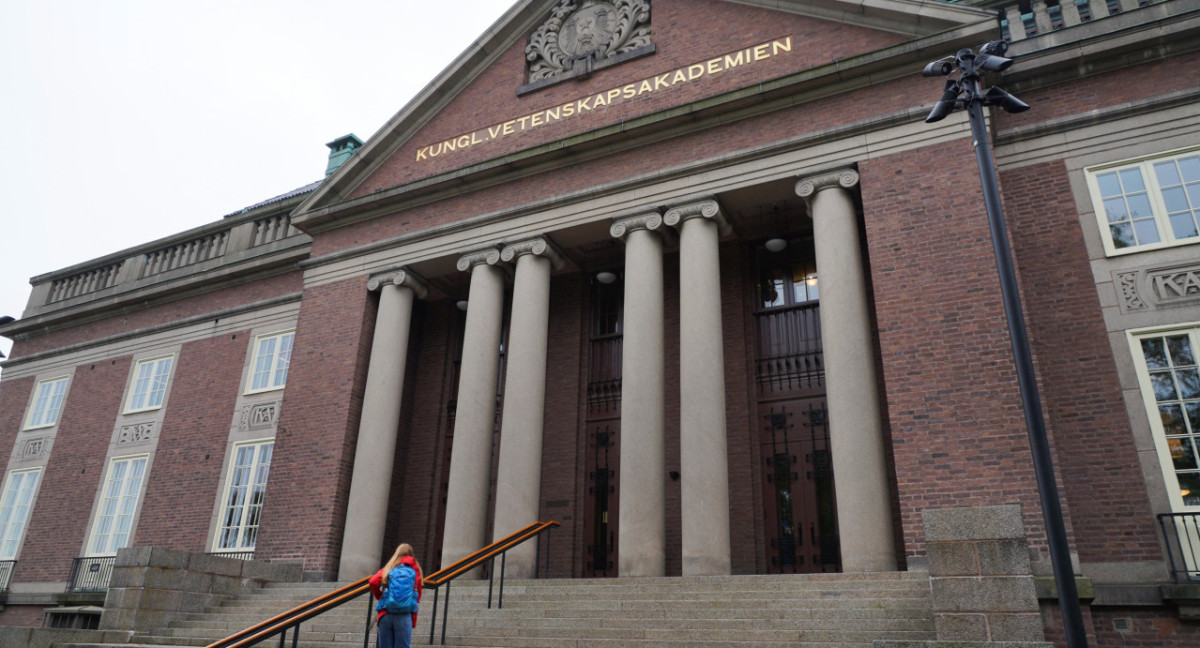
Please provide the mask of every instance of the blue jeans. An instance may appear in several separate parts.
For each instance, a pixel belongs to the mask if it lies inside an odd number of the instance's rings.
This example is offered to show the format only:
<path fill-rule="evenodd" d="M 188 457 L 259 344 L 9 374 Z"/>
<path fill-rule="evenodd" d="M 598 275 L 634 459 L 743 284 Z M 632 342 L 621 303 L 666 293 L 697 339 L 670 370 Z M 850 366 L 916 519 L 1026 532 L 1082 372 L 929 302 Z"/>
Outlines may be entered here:
<path fill-rule="evenodd" d="M 378 637 L 377 648 L 411 648 L 412 626 L 412 619 L 409 613 L 387 613 L 378 622 Z"/>

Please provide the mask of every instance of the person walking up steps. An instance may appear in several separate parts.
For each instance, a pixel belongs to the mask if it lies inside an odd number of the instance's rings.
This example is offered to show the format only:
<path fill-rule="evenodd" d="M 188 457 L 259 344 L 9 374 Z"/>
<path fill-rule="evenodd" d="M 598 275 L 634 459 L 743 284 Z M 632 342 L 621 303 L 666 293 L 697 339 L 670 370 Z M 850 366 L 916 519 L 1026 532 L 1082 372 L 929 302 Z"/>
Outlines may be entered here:
<path fill-rule="evenodd" d="M 389 561 L 374 575 L 369 579 L 369 586 L 372 593 L 379 601 L 376 607 L 378 635 L 377 648 L 411 648 L 412 632 L 416 625 L 418 605 L 423 588 L 421 569 L 414 556 L 412 546 L 406 543 L 400 543 Z"/>

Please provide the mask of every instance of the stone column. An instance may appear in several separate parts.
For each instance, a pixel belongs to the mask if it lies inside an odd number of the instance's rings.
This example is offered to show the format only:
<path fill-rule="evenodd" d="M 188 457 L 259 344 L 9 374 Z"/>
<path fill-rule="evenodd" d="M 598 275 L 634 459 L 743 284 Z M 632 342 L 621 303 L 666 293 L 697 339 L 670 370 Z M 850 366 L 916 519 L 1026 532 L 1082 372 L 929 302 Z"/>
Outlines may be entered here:
<path fill-rule="evenodd" d="M 371 277 L 367 289 L 381 291 L 369 362 L 350 488 L 339 569 L 339 579 L 353 580 L 369 575 L 378 569 L 385 549 L 383 545 L 400 412 L 414 295 L 424 297 L 427 291 L 424 282 L 408 270 L 401 269 Z"/>
<path fill-rule="evenodd" d="M 855 205 L 851 191 L 858 183 L 858 173 L 848 169 L 800 180 L 795 191 L 806 200 L 813 223 L 815 252 L 820 284 L 820 311 L 831 448 L 838 515 L 842 564 L 844 572 L 894 571 L 896 567 L 890 491 L 887 476 L 883 426 L 877 386 L 873 339 Z"/>
<path fill-rule="evenodd" d="M 617 220 L 610 229 L 611 235 L 626 242 L 622 381 L 618 571 L 619 577 L 660 577 L 665 575 L 665 561 L 664 336 L 662 241 L 662 216 L 654 212 Z"/>
<path fill-rule="evenodd" d="M 562 257 L 546 239 L 538 238 L 506 245 L 501 252 L 502 261 L 516 264 L 506 372 L 497 480 L 493 541 L 501 539 L 537 520 L 539 515 L 548 331 L 551 268 L 563 265 Z M 505 566 L 508 578 L 531 578 L 534 574 L 537 555 L 535 542 L 527 542 L 508 553 Z"/>
<path fill-rule="evenodd" d="M 504 296 L 504 273 L 496 265 L 500 260 L 500 250 L 490 248 L 465 254 L 457 261 L 459 271 L 472 271 L 462 356 L 443 539 L 442 566 L 448 565 L 485 546 L 493 433 L 494 432 Z"/>
<path fill-rule="evenodd" d="M 682 576 L 727 575 L 731 573 L 728 470 L 719 255 L 719 237 L 730 229 L 715 200 L 705 200 L 670 209 L 664 216 L 664 223 L 680 229 L 680 435 L 682 515 Z"/>

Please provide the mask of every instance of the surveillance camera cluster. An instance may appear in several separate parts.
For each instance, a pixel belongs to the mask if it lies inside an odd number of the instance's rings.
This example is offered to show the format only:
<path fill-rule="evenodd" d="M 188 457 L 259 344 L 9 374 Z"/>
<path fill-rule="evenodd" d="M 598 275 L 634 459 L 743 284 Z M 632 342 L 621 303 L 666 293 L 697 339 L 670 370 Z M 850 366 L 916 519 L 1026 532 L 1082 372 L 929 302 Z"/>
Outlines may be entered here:
<path fill-rule="evenodd" d="M 976 101 L 981 105 L 996 106 L 1009 113 L 1018 113 L 1029 109 L 1029 105 L 994 85 L 985 93 L 979 93 L 978 80 L 988 72 L 1001 72 L 1013 65 L 1013 59 L 1004 56 L 1009 44 L 1002 40 L 987 42 L 976 53 L 969 49 L 960 50 L 954 57 L 947 57 L 932 62 L 923 67 L 922 74 L 927 77 L 948 76 L 957 68 L 960 72 L 959 79 L 948 79 L 942 95 L 925 120 L 928 124 L 942 120 L 957 107 L 969 107 Z"/>

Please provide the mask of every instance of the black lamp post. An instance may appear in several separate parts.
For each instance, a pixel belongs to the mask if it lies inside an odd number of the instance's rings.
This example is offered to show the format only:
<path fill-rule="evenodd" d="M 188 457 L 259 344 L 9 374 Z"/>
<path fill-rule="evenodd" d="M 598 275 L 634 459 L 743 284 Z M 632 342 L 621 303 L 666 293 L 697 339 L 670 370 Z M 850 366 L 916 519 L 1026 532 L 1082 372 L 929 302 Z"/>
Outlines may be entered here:
<path fill-rule="evenodd" d="M 989 225 L 1031 449 L 1067 645 L 1071 648 L 1087 648 L 1087 642 L 1046 431 L 1017 284 L 983 112 L 983 106 L 997 106 L 1009 113 L 1027 111 L 1030 106 L 994 85 L 985 92 L 980 92 L 979 79 L 987 73 L 1003 71 L 1012 65 L 1012 59 L 1001 56 L 1008 50 L 1006 41 L 992 41 L 982 46 L 978 54 L 969 49 L 960 50 L 956 56 L 929 63 L 923 70 L 924 76 L 948 76 L 957 68 L 960 77 L 947 79 L 944 92 L 925 121 L 931 123 L 942 120 L 956 108 L 963 107 L 968 113 L 981 180 Z"/>

